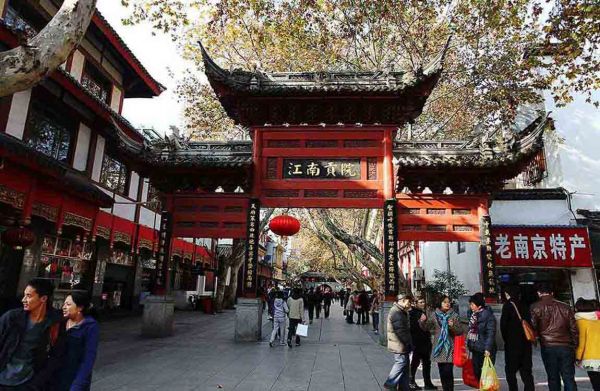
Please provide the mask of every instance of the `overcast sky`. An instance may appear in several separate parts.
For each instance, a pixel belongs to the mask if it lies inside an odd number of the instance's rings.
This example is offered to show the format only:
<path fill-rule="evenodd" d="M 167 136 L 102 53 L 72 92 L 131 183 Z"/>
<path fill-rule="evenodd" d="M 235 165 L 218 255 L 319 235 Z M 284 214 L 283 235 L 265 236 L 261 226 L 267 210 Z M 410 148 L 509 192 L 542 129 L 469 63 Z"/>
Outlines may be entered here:
<path fill-rule="evenodd" d="M 123 112 L 124 117 L 131 121 L 136 128 L 152 127 L 164 134 L 170 125 L 181 125 L 181 106 L 177 101 L 174 91 L 177 77 L 182 74 L 185 68 L 185 64 L 178 53 L 174 44 L 169 38 L 162 34 L 154 36 L 151 34 L 152 30 L 148 25 L 128 26 L 123 26 L 121 20 L 126 14 L 126 10 L 116 0 L 98 0 L 97 8 L 115 29 L 152 76 L 168 89 L 155 99 L 126 99 L 124 103 Z M 173 72 L 175 77 L 169 76 L 169 69 Z"/>

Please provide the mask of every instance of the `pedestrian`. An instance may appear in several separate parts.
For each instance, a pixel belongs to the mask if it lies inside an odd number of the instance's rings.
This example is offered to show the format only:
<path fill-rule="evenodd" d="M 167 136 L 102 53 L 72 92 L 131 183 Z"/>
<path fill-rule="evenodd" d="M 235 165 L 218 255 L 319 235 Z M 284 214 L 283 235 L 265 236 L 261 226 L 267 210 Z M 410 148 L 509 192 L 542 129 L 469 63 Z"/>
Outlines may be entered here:
<path fill-rule="evenodd" d="M 284 297 L 283 292 L 277 290 L 275 297 L 273 308 L 273 316 L 274 320 L 273 329 L 270 339 L 269 345 L 272 347 L 277 334 L 279 334 L 280 345 L 285 346 L 285 335 L 286 315 L 290 312 L 287 305 L 283 298 Z"/>
<path fill-rule="evenodd" d="M 316 318 L 319 319 L 321 314 L 323 297 L 322 292 L 322 287 L 320 287 L 316 289 L 314 297 L 314 303 L 316 315 Z"/>
<path fill-rule="evenodd" d="M 75 291 L 66 297 L 62 309 L 65 320 L 64 325 L 66 332 L 66 352 L 64 361 L 59 371 L 57 391 L 79 391 L 90 390 L 91 385 L 92 371 L 95 362 L 98 344 L 99 332 L 99 328 L 97 323 L 93 317 L 89 315 L 90 305 L 90 298 L 86 291 Z"/>
<path fill-rule="evenodd" d="M 361 309 L 362 309 L 361 316 L 360 320 L 362 324 L 368 324 L 369 320 L 369 297 L 365 290 L 364 289 L 360 292 L 359 296 L 359 300 Z"/>
<path fill-rule="evenodd" d="M 422 389 L 415 381 L 416 372 L 421 363 L 422 368 L 424 383 L 424 389 L 429 390 L 434 390 L 438 389 L 433 384 L 431 380 L 431 354 L 432 348 L 431 333 L 426 326 L 427 317 L 426 312 L 426 302 L 424 297 L 416 297 L 415 306 L 411 308 L 409 313 L 410 317 L 410 321 L 411 335 L 413 343 L 413 352 L 411 360 L 410 383 L 411 389 L 416 390 Z"/>
<path fill-rule="evenodd" d="M 311 324 L 313 323 L 315 307 L 316 298 L 315 294 L 314 289 L 315 288 L 311 287 L 308 292 L 306 296 L 307 306 L 308 310 L 309 322 Z"/>
<path fill-rule="evenodd" d="M 356 324 L 359 325 L 362 323 L 363 309 L 361 305 L 360 292 L 356 291 L 354 291 L 353 295 L 354 309 L 355 313 L 356 311 L 357 319 Z"/>
<path fill-rule="evenodd" d="M 520 301 L 520 291 L 518 286 L 511 286 L 504 287 L 504 294 L 506 301 L 503 306 L 500 322 L 500 330 L 504 341 L 505 351 L 505 368 L 506 378 L 510 391 L 518 391 L 518 384 L 516 374 L 519 372 L 524 385 L 524 391 L 534 391 L 534 380 L 532 370 L 532 343 L 527 340 L 522 324 L 522 318 L 529 322 L 531 321 L 529 312 L 525 305 Z"/>
<path fill-rule="evenodd" d="M 600 391 L 600 307 L 596 300 L 586 300 L 579 298 L 575 305 L 576 310 L 575 317 L 579 334 L 579 338 L 576 353 L 576 360 L 579 366 L 586 370 L 594 391 Z"/>
<path fill-rule="evenodd" d="M 324 316 L 327 320 L 328 319 L 330 315 L 330 310 L 332 302 L 333 296 L 333 295 L 332 291 L 328 288 L 327 287 L 323 295 L 323 306 Z"/>
<path fill-rule="evenodd" d="M 378 335 L 379 329 L 379 309 L 380 311 L 381 301 L 380 296 L 377 290 L 373 290 L 373 295 L 370 306 L 372 318 L 373 328 L 373 332 Z"/>
<path fill-rule="evenodd" d="M 409 354 L 412 349 L 412 342 L 410 330 L 409 312 L 413 297 L 409 294 L 401 294 L 397 296 L 397 300 L 392 306 L 388 315 L 387 322 L 387 346 L 388 350 L 394 353 L 394 364 L 384 384 L 384 388 L 388 389 L 405 391 L 409 391 L 409 370 L 410 372 Z"/>
<path fill-rule="evenodd" d="M 23 308 L 11 310 L 0 317 L 0 390 L 45 390 L 50 388 L 50 383 L 55 380 L 57 371 L 62 363 L 65 351 L 64 331 L 61 330 L 61 313 L 51 307 L 53 290 L 52 281 L 44 279 L 32 279 L 26 286 L 22 300 Z"/>
<path fill-rule="evenodd" d="M 469 318 L 469 326 L 466 340 L 468 348 L 471 354 L 474 372 L 477 379 L 481 378 L 481 373 L 485 357 L 490 357 L 495 363 L 496 345 L 496 319 L 491 309 L 485 303 L 485 299 L 482 293 L 476 293 L 469 298 L 470 315 Z"/>
<path fill-rule="evenodd" d="M 351 289 L 349 288 L 348 287 L 344 293 L 343 306 L 343 308 L 346 308 L 347 305 L 351 294 Z"/>
<path fill-rule="evenodd" d="M 578 343 L 578 332 L 573 310 L 566 304 L 554 299 L 552 287 L 548 284 L 540 284 L 537 290 L 540 300 L 531 305 L 531 323 L 540 340 L 542 360 L 547 374 L 548 386 L 549 391 L 561 391 L 561 378 L 566 391 L 576 390 L 575 375 L 575 348 Z"/>
<path fill-rule="evenodd" d="M 346 302 L 345 310 L 346 312 L 346 319 L 347 323 L 351 324 L 355 323 L 353 321 L 353 315 L 355 307 L 354 306 L 354 293 L 350 293 Z"/>
<path fill-rule="evenodd" d="M 463 329 L 458 314 L 453 310 L 451 299 L 445 295 L 440 295 L 436 303 L 436 308 L 433 313 L 429 315 L 425 321 L 426 328 L 433 333 L 433 341 L 432 346 L 431 361 L 437 363 L 443 391 L 454 391 L 453 361 L 454 347 L 454 337 L 463 333 Z"/>
<path fill-rule="evenodd" d="M 297 325 L 303 322 L 304 306 L 304 302 L 302 297 L 298 288 L 293 288 L 291 296 L 287 299 L 287 304 L 289 311 L 288 318 L 289 316 L 289 325 L 287 341 L 288 347 L 292 348 L 292 337 L 295 336 L 295 342 L 296 346 L 300 346 L 300 337 L 296 333 Z"/>

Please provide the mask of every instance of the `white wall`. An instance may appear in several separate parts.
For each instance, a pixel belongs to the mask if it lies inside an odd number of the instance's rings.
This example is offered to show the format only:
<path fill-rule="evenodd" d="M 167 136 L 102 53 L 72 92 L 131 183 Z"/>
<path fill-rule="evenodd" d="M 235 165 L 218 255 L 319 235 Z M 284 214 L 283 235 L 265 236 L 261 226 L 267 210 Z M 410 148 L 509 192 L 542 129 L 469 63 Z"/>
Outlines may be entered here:
<path fill-rule="evenodd" d="M 471 294 L 481 291 L 480 269 L 479 243 L 466 243 L 465 252 L 457 254 L 457 242 L 425 242 L 421 244 L 421 265 L 424 271 L 426 281 L 432 281 L 435 270 L 445 271 L 448 269 L 447 256 L 447 246 L 449 243 L 450 269 L 464 285 L 466 290 Z"/>
<path fill-rule="evenodd" d="M 140 210 L 139 224 L 152 228 L 159 229 L 160 227 L 160 215 L 149 209 L 145 207 L 141 207 Z"/>
<path fill-rule="evenodd" d="M 548 169 L 548 178 L 543 182 L 544 187 L 563 187 L 572 192 L 576 192 L 573 197 L 573 210 L 580 208 L 600 210 L 600 161 L 599 157 L 600 143 L 600 111 L 591 104 L 585 102 L 585 95 L 575 95 L 573 102 L 563 107 L 556 107 L 550 95 L 545 93 L 546 111 L 552 111 L 551 116 L 554 120 L 556 135 L 546 136 L 546 150 Z M 593 91 L 592 100 L 600 100 L 600 91 Z"/>
<path fill-rule="evenodd" d="M 113 206 L 113 214 L 117 216 L 131 221 L 135 221 L 135 212 L 136 208 L 135 204 L 132 204 L 128 198 L 123 197 L 119 195 L 115 195 L 115 202 L 123 202 L 126 204 L 119 204 L 115 203 Z"/>
<path fill-rule="evenodd" d="M 83 54 L 78 50 L 73 51 L 73 56 L 71 64 L 71 68 L 70 72 L 71 74 L 77 81 L 81 81 L 82 76 L 85 62 L 85 58 Z"/>
<path fill-rule="evenodd" d="M 494 200 L 490 208 L 490 217 L 493 225 L 570 225 L 574 223 L 573 216 L 568 208 L 567 200 L 528 200 L 508 201 Z"/>
<path fill-rule="evenodd" d="M 90 143 L 91 137 L 91 129 L 82 123 L 80 123 L 77 139 L 77 144 L 75 150 L 73 162 L 73 166 L 76 170 L 83 171 L 86 169 L 89 152 Z"/>
<path fill-rule="evenodd" d="M 29 90 L 18 92 L 13 95 L 6 128 L 6 133 L 22 140 L 23 137 L 31 95 L 31 88 Z"/>
<path fill-rule="evenodd" d="M 96 143 L 95 153 L 91 179 L 99 183 L 104 154 L 105 144 L 105 140 L 102 136 L 98 135 Z"/>
<path fill-rule="evenodd" d="M 131 171 L 129 185 L 130 183 L 128 194 L 129 198 L 133 199 L 133 200 L 137 201 L 137 197 L 139 188 L 139 184 L 140 178 L 138 173 L 134 171 Z"/>

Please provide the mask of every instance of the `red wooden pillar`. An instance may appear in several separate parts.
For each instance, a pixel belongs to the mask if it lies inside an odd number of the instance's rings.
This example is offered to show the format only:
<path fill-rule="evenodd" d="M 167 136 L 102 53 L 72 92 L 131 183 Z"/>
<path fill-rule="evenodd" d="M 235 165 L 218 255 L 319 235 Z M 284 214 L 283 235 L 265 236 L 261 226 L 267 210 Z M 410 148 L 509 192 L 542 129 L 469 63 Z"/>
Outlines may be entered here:
<path fill-rule="evenodd" d="M 258 129 L 254 129 L 253 152 L 253 181 L 252 194 L 253 198 L 259 198 L 260 196 L 262 177 L 262 133 Z"/>
<path fill-rule="evenodd" d="M 18 223 L 23 226 L 28 226 L 31 222 L 31 217 L 32 209 L 35 197 L 37 181 L 34 179 L 32 179 L 29 190 L 29 192 L 26 196 L 23 207 L 20 219 Z"/>
<path fill-rule="evenodd" d="M 383 144 L 384 151 L 383 164 L 383 193 L 385 200 L 395 199 L 394 185 L 395 183 L 394 178 L 393 155 L 393 135 L 391 129 L 387 129 L 384 131 Z"/>
<path fill-rule="evenodd" d="M 391 129 L 385 129 L 383 137 L 383 195 L 385 200 L 384 211 L 384 292 L 387 301 L 395 301 L 399 290 L 399 274 L 398 255 L 397 202 L 395 198 L 394 185 L 393 146 L 393 135 Z"/>

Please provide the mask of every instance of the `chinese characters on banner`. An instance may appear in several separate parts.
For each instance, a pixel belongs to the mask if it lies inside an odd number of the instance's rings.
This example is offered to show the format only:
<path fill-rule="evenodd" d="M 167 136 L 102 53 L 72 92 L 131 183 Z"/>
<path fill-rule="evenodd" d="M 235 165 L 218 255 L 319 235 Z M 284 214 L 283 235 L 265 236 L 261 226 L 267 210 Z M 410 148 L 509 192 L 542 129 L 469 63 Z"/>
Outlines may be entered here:
<path fill-rule="evenodd" d="M 247 293 L 256 293 L 257 285 L 258 250 L 259 244 L 259 232 L 260 210 L 260 203 L 258 199 L 251 199 L 249 202 L 247 220 L 247 241 L 245 257 L 244 291 Z"/>
<path fill-rule="evenodd" d="M 496 297 L 498 293 L 498 290 L 496 274 L 496 265 L 494 259 L 494 253 L 492 244 L 491 225 L 491 220 L 489 216 L 483 216 L 480 221 L 481 238 L 480 247 L 482 269 L 483 294 L 487 297 Z"/>
<path fill-rule="evenodd" d="M 168 265 L 170 257 L 170 246 L 172 238 L 172 234 L 171 213 L 167 211 L 163 211 L 161 214 L 161 221 L 159 235 L 156 271 L 156 283 L 159 288 L 166 289 L 166 272 L 168 269 Z"/>
<path fill-rule="evenodd" d="M 592 262 L 589 235 L 586 227 L 551 226 L 527 227 L 493 226 L 492 231 L 495 257 L 498 265 L 505 266 L 567 267 L 592 267 Z"/>
<path fill-rule="evenodd" d="M 300 178 L 301 179 L 360 179 L 361 175 L 360 159 L 355 159 L 351 160 L 347 159 L 283 159 L 283 178 L 288 179 Z"/>
<path fill-rule="evenodd" d="M 394 296 L 398 294 L 399 287 L 398 284 L 398 260 L 397 237 L 397 202 L 395 199 L 385 201 L 384 208 L 384 252 L 385 260 L 384 264 L 385 282 L 385 296 Z"/>

